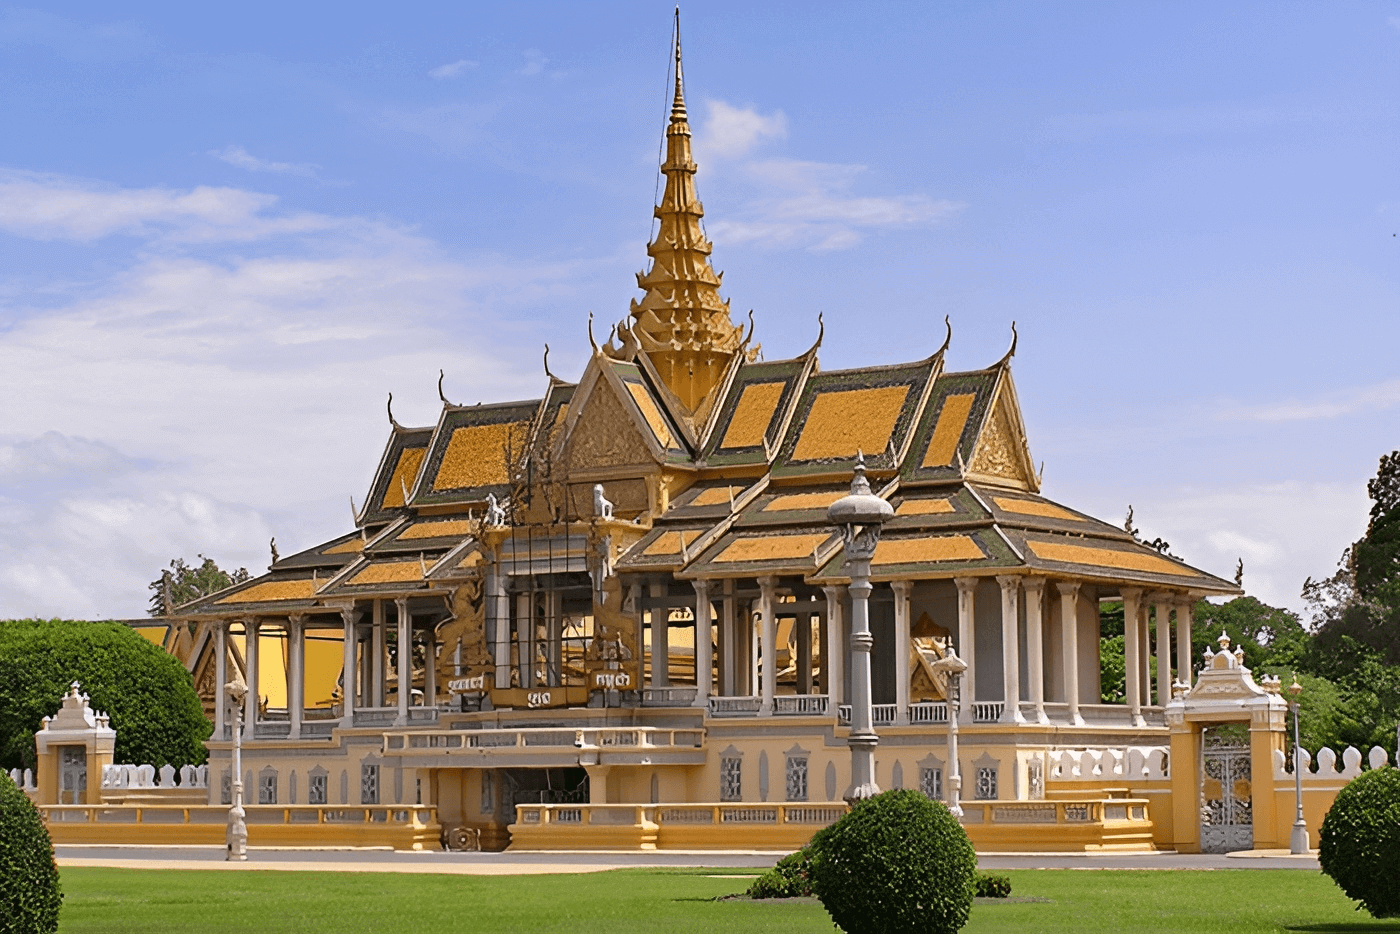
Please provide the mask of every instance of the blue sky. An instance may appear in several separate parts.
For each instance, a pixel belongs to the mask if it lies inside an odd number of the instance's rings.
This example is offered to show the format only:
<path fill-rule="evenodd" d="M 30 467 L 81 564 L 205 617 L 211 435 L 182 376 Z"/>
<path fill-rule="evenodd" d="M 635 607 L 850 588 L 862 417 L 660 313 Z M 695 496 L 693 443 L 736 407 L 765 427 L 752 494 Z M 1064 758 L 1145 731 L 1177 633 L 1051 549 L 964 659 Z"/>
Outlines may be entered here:
<path fill-rule="evenodd" d="M 0 8 L 0 521 L 0 615 L 139 616 L 147 582 L 176 554 L 262 569 L 273 534 L 284 554 L 344 531 L 385 440 L 384 396 L 392 390 L 400 422 L 433 422 L 438 368 L 455 402 L 534 397 L 542 389 L 541 344 L 550 342 L 554 371 L 576 377 L 586 358 L 586 318 L 621 319 L 645 258 L 665 102 L 671 6 L 661 3 L 191 5 L 63 4 Z M 1192 562 L 1227 577 L 1243 556 L 1246 587 L 1267 601 L 1296 607 L 1303 578 L 1327 574 L 1366 521 L 1365 483 L 1381 454 L 1400 446 L 1400 237 L 1400 3 L 687 4 L 682 12 L 687 81 L 708 228 L 735 312 L 754 310 L 769 359 L 805 350 L 824 311 L 826 369 L 920 358 L 941 343 L 943 315 L 954 321 L 951 367 L 984 367 L 1004 352 L 1015 319 L 1021 336 L 1014 372 L 1048 496 L 1118 522 L 1131 502 L 1140 528 Z"/>

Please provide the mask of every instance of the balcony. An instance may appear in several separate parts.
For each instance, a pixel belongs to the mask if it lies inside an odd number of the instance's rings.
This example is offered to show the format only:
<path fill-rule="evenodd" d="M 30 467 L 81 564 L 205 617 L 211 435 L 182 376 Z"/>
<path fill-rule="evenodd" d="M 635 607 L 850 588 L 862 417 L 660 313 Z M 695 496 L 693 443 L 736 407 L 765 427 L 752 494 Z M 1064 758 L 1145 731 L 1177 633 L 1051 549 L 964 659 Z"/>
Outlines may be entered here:
<path fill-rule="evenodd" d="M 643 707 L 688 707 L 694 704 L 697 692 L 696 687 L 663 687 L 661 688 L 645 688 L 641 691 Z"/>
<path fill-rule="evenodd" d="M 830 698 L 826 695 L 780 695 L 773 698 L 773 713 L 777 715 L 800 716 L 827 716 Z"/>

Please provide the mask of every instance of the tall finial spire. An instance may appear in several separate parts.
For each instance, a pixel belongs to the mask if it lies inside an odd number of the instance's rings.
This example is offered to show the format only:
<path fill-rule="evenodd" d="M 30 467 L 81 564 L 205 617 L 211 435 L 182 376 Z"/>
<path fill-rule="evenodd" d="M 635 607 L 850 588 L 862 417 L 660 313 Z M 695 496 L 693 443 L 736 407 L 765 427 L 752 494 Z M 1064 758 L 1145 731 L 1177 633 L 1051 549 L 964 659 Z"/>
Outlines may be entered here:
<path fill-rule="evenodd" d="M 678 6 L 674 23 L 674 94 L 666 137 L 666 158 L 660 170 L 667 177 L 661 203 L 653 209 L 660 226 L 647 251 L 653 260 L 650 271 L 638 275 L 638 286 L 647 293 L 641 300 L 633 300 L 630 309 L 638 342 L 676 396 L 694 413 L 718 383 L 734 354 L 741 351 L 742 329 L 731 322 L 728 305 L 719 295 L 720 277 L 708 261 L 712 248 L 701 227 L 703 207 L 695 193 L 694 178 L 697 168 L 691 153 L 691 134 L 685 102 Z"/>
<path fill-rule="evenodd" d="M 684 99 L 683 84 L 682 51 L 680 29 L 680 9 L 678 5 L 675 9 L 674 30 L 674 91 L 670 123 L 687 122 L 688 118 Z"/>

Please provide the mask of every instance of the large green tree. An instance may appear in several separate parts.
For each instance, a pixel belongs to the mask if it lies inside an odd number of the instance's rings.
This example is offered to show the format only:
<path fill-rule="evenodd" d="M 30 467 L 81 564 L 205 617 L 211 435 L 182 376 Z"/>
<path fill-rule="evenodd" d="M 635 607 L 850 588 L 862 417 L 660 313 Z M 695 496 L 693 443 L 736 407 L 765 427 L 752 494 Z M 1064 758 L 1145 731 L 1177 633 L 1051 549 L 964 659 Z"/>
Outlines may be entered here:
<path fill-rule="evenodd" d="M 250 573 L 244 567 L 231 572 L 223 571 L 214 560 L 201 554 L 197 556 L 200 561 L 197 565 L 188 565 L 182 557 L 170 561 L 170 568 L 149 584 L 148 588 L 152 593 L 149 603 L 148 613 L 152 616 L 164 616 L 168 610 L 250 579 Z"/>
<path fill-rule="evenodd" d="M 44 717 L 55 714 L 71 682 L 77 681 L 91 698 L 92 708 L 108 712 L 117 735 L 115 754 L 116 762 L 176 766 L 201 763 L 208 757 L 203 742 L 212 731 L 189 674 L 178 660 L 127 626 L 114 623 L 32 619 L 0 622 L 0 768 L 32 767 L 35 762 L 34 734 Z"/>

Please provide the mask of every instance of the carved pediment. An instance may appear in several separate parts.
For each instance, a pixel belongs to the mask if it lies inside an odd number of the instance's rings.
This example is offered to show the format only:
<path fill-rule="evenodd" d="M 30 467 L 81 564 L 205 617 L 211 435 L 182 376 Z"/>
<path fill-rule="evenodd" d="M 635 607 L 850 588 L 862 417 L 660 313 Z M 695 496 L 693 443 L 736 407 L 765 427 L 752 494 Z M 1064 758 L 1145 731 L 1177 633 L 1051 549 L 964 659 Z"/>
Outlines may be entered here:
<path fill-rule="evenodd" d="M 600 374 L 591 391 L 583 402 L 565 443 L 565 460 L 570 472 L 630 466 L 653 467 L 658 461 L 629 408 L 624 403 L 611 383 Z"/>

